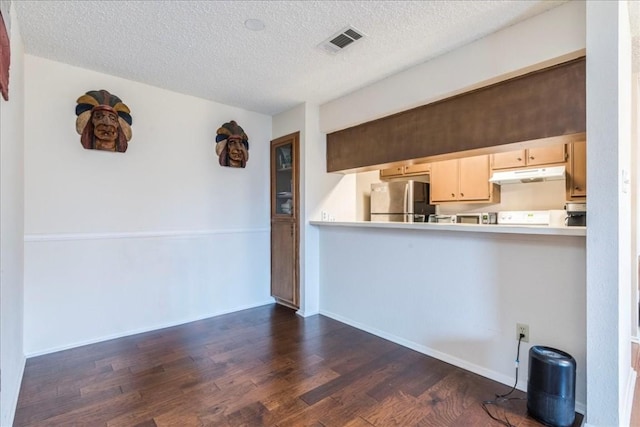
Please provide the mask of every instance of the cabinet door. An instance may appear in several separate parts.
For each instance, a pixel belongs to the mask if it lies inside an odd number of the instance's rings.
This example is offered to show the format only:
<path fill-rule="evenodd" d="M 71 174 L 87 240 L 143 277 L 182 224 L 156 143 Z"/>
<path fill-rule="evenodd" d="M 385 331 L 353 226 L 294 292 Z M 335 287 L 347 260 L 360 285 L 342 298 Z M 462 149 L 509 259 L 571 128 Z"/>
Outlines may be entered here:
<path fill-rule="evenodd" d="M 430 179 L 431 183 L 430 189 L 431 193 L 431 202 L 440 202 L 453 201 L 457 200 L 458 196 L 459 168 L 459 161 L 455 159 L 445 161 L 435 162 L 431 164 L 431 175 Z"/>
<path fill-rule="evenodd" d="M 424 163 L 420 164 L 416 164 L 410 165 L 405 166 L 404 174 L 407 175 L 414 175 L 427 174 L 430 172 L 431 168 L 431 164 L 429 163 Z"/>
<path fill-rule="evenodd" d="M 460 164 L 459 193 L 458 199 L 466 201 L 473 200 L 489 200 L 490 196 L 490 190 L 489 175 L 490 171 L 489 164 L 489 155 L 476 156 L 459 159 Z"/>
<path fill-rule="evenodd" d="M 533 166 L 565 162 L 566 158 L 565 149 L 565 144 L 549 146 L 544 147 L 532 148 L 527 150 L 527 166 Z"/>
<path fill-rule="evenodd" d="M 565 144 L 533 148 L 525 150 L 512 151 L 503 153 L 496 153 L 491 156 L 492 166 L 493 169 L 507 169 L 528 166 L 535 166 L 548 164 L 563 163 L 566 159 Z"/>
<path fill-rule="evenodd" d="M 404 167 L 400 166 L 402 167 L 389 168 L 381 170 L 380 171 L 380 176 L 381 178 L 385 177 L 386 178 L 396 176 L 402 176 L 404 172 Z"/>
<path fill-rule="evenodd" d="M 567 181 L 569 188 L 569 198 L 575 198 L 586 197 L 586 141 L 573 142 L 570 147 L 570 167 L 569 176 Z"/>
<path fill-rule="evenodd" d="M 271 295 L 280 302 L 297 308 L 298 304 L 297 267 L 298 260 L 297 251 L 297 232 L 295 223 L 292 221 L 272 221 L 271 226 Z"/>
<path fill-rule="evenodd" d="M 520 150 L 516 151 L 513 151 L 501 153 L 497 153 L 492 155 L 492 169 L 500 169 L 515 168 L 525 166 L 526 156 L 526 150 Z"/>

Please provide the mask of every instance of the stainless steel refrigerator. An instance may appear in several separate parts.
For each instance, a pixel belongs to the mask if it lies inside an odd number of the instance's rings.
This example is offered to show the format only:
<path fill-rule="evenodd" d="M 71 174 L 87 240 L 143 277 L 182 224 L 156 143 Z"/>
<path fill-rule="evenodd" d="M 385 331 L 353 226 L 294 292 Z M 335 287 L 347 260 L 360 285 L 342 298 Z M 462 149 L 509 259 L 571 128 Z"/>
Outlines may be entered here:
<path fill-rule="evenodd" d="M 410 180 L 409 181 L 393 182 L 387 182 L 371 184 L 371 196 L 370 200 L 371 212 L 371 221 L 400 222 L 422 222 L 427 221 L 429 214 L 435 213 L 435 206 L 429 204 L 429 184 Z"/>

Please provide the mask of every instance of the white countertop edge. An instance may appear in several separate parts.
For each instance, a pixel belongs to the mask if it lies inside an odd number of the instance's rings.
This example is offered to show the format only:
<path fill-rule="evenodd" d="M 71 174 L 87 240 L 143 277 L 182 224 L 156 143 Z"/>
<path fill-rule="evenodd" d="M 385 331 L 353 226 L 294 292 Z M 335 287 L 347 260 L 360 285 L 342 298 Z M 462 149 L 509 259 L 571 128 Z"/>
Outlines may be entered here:
<path fill-rule="evenodd" d="M 445 231 L 487 233 L 516 234 L 551 235 L 570 236 L 586 236 L 586 227 L 582 226 L 564 227 L 557 227 L 533 225 L 517 225 L 519 226 L 496 224 L 488 225 L 466 224 L 421 223 L 379 222 L 359 221 L 347 222 L 309 221 L 309 224 L 318 226 L 341 227 L 387 228 L 388 229 L 406 229 L 428 231 Z"/>

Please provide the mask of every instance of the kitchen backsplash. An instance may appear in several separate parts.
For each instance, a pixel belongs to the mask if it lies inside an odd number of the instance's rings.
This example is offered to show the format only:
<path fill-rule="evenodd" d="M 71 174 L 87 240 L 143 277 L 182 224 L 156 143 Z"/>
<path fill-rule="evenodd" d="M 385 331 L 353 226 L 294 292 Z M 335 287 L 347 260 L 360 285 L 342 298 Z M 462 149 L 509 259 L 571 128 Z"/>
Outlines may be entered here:
<path fill-rule="evenodd" d="M 473 204 L 455 203 L 437 206 L 437 213 L 442 214 L 453 214 L 471 212 L 533 210 L 562 210 L 566 201 L 565 180 L 529 183 L 507 184 L 501 185 L 501 203 L 497 204 Z"/>

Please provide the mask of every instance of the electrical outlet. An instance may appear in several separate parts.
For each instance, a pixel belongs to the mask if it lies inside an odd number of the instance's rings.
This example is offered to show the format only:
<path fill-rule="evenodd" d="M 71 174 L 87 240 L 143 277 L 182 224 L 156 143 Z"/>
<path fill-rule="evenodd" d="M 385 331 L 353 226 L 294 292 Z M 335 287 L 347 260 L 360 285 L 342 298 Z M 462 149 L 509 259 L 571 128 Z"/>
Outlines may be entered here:
<path fill-rule="evenodd" d="M 530 325 L 517 323 L 516 326 L 516 339 L 519 340 L 521 334 L 525 336 L 522 337 L 522 342 L 529 342 L 529 326 Z"/>

